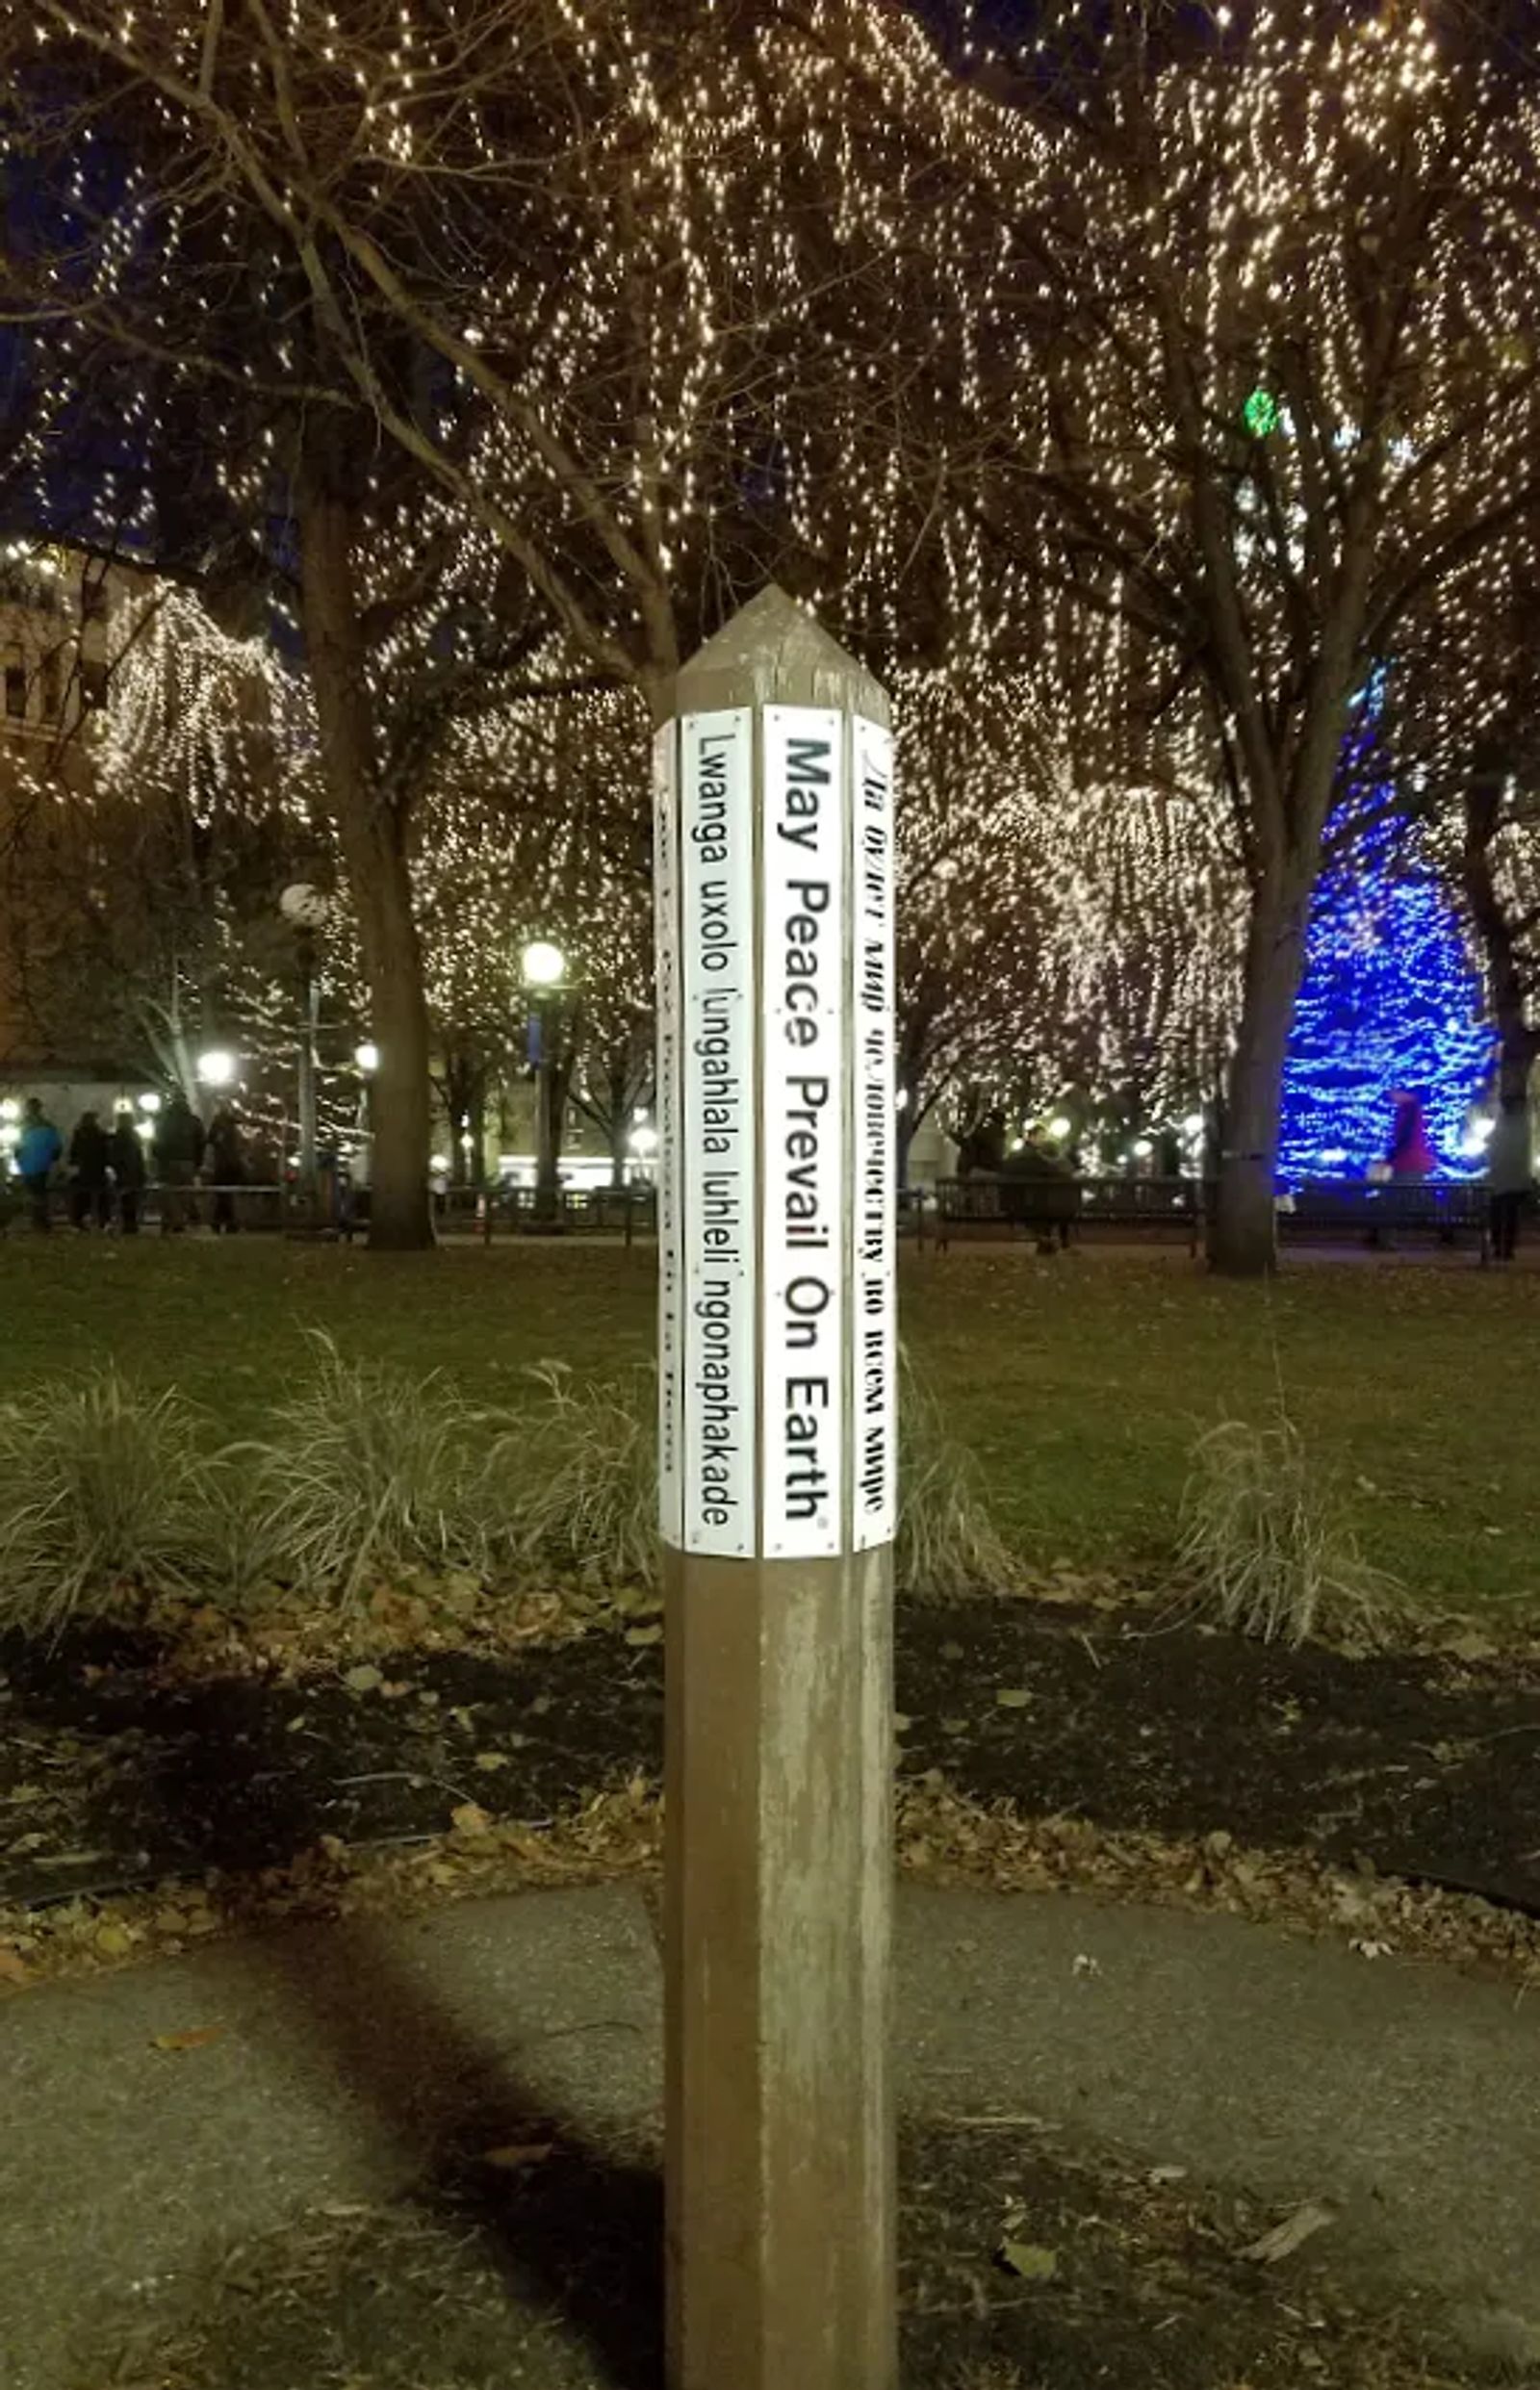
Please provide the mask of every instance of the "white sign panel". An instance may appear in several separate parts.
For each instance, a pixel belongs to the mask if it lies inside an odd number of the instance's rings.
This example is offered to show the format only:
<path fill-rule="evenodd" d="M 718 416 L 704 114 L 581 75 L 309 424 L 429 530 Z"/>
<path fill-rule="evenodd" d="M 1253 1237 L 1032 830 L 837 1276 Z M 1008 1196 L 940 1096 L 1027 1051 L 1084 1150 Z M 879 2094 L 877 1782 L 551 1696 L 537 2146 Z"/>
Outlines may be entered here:
<path fill-rule="evenodd" d="M 842 1550 L 847 1373 L 844 1313 L 848 1263 L 845 1205 L 847 966 L 844 929 L 848 835 L 845 807 L 843 718 L 836 710 L 770 707 L 763 715 L 762 916 L 763 1363 L 762 1367 L 763 1552 L 768 1556 L 825 1556 Z"/>
<path fill-rule="evenodd" d="M 683 717 L 680 745 L 681 1150 L 684 1158 L 681 1221 L 684 1335 L 680 1542 L 685 1551 L 751 1557 L 757 1544 L 756 1233 L 753 714 L 744 708 Z"/>
<path fill-rule="evenodd" d="M 656 1021 L 657 1228 L 659 1255 L 658 1437 L 660 1529 L 665 1539 L 678 1548 L 682 1530 L 680 1461 L 683 1415 L 682 1253 L 680 1236 L 680 1055 L 678 730 L 672 723 L 657 733 L 654 745 Z"/>
<path fill-rule="evenodd" d="M 854 1091 L 852 1448 L 855 1549 L 868 1549 L 893 1539 L 897 1521 L 896 1156 L 896 1076 L 894 1047 L 894 872 L 893 742 L 889 732 L 859 717 L 854 724 L 852 806 L 852 995 Z"/>

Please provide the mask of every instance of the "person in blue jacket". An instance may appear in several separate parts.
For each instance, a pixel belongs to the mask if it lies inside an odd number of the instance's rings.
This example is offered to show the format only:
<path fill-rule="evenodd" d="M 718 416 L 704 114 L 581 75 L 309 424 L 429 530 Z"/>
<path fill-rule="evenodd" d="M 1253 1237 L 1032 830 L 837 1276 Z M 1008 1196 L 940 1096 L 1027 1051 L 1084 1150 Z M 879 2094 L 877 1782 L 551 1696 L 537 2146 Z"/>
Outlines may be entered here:
<path fill-rule="evenodd" d="M 29 1199 L 34 1226 L 44 1234 L 50 1229 L 49 1178 L 61 1157 L 64 1145 L 59 1131 L 45 1115 L 39 1098 L 32 1097 L 26 1104 L 22 1127 L 15 1150 L 15 1167 Z"/>

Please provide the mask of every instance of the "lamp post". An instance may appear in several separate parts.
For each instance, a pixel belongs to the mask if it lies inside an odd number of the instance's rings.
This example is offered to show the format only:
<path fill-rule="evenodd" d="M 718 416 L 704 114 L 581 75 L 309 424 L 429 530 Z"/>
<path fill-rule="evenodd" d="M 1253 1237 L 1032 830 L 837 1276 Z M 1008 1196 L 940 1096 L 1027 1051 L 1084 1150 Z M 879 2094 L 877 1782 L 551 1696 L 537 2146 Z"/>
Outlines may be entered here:
<path fill-rule="evenodd" d="M 284 888 L 279 900 L 279 911 L 295 929 L 300 1005 L 300 1032 L 297 1062 L 297 1090 L 300 1203 L 308 1225 L 316 1222 L 318 1186 L 317 1156 L 317 1049 L 320 991 L 317 965 L 318 934 L 329 916 L 330 901 L 323 890 L 301 882 Z"/>
<path fill-rule="evenodd" d="M 523 982 L 531 998 L 530 1047 L 536 1073 L 536 1179 L 532 1222 L 537 1228 L 553 1229 L 559 1221 L 559 1190 L 557 1170 L 559 1074 L 552 1047 L 559 993 L 566 976 L 566 960 L 560 948 L 547 940 L 534 940 L 525 947 L 522 958 Z"/>

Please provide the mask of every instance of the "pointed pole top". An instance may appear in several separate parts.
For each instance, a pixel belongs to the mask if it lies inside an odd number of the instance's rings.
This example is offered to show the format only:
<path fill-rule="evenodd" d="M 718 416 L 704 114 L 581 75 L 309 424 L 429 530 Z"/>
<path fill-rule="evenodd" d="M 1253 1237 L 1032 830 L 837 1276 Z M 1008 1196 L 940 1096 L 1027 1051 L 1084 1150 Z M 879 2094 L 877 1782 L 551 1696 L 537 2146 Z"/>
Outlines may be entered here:
<path fill-rule="evenodd" d="M 683 715 L 748 706 L 789 705 L 849 710 L 886 728 L 890 719 L 889 700 L 880 683 L 826 632 L 811 612 L 774 582 L 748 603 L 683 667 L 675 685 L 674 712 Z"/>

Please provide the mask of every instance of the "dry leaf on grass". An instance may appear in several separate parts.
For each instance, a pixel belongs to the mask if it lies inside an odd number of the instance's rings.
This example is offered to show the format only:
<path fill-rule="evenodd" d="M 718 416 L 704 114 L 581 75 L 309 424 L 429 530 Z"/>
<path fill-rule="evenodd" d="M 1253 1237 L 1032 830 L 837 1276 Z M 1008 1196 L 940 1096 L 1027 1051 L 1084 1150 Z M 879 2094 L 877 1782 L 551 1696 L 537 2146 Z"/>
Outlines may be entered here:
<path fill-rule="evenodd" d="M 999 2255 L 1002 2264 L 1011 2272 L 1025 2281 L 1040 2282 L 1052 2280 L 1058 2274 L 1058 2259 L 1055 2251 L 1040 2245 L 1007 2239 L 1001 2246 Z"/>
<path fill-rule="evenodd" d="M 155 2036 L 152 2046 L 163 2052 L 181 2052 L 198 2049 L 211 2045 L 223 2038 L 226 2029 L 221 2025 L 213 2025 Z"/>
<path fill-rule="evenodd" d="M 31 1972 L 19 1953 L 7 1949 L 0 1949 L 0 1983 L 20 1987 L 31 1982 Z"/>
<path fill-rule="evenodd" d="M 554 2143 L 526 2145 L 510 2145 L 493 2148 L 482 2153 L 482 2163 L 499 2171 L 516 2172 L 544 2163 L 553 2155 Z"/>
<path fill-rule="evenodd" d="M 1260 2264 L 1275 2264 L 1292 2255 L 1317 2233 L 1334 2222 L 1336 2211 L 1324 2202 L 1306 2201 L 1283 2222 L 1243 2250 L 1242 2255 L 1247 2261 Z"/>

